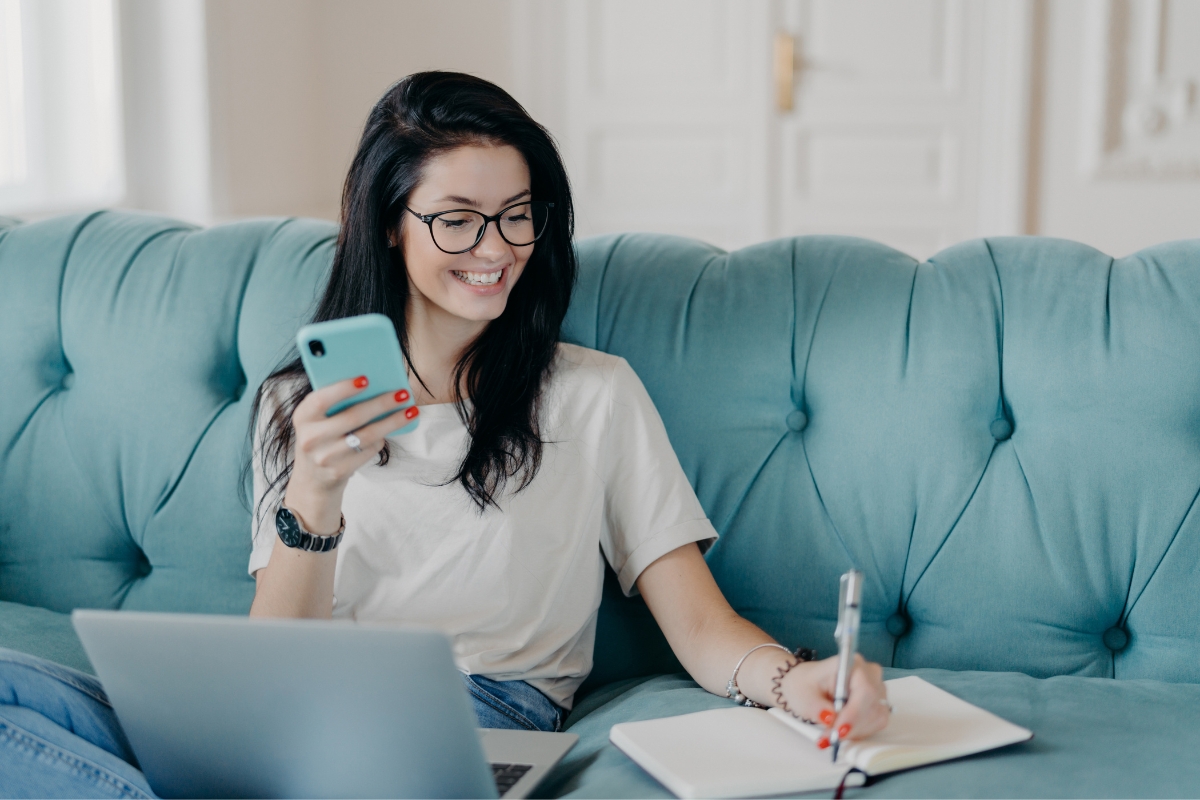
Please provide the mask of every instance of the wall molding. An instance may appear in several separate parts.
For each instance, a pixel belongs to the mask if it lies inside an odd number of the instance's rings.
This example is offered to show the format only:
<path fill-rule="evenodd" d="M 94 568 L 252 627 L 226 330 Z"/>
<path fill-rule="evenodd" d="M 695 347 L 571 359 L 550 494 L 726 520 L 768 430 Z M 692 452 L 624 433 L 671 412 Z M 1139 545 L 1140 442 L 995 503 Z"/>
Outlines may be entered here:
<path fill-rule="evenodd" d="M 984 11 L 985 47 L 981 90 L 983 99 L 976 236 L 1018 235 L 1027 233 L 1027 207 L 1030 181 L 1033 131 L 1031 125 L 1034 26 L 1035 18 L 1032 0 L 1009 0 L 1008 2 L 983 4 Z"/>
<path fill-rule="evenodd" d="M 1170 0 L 1106 0 L 1087 5 L 1084 44 L 1081 168 L 1085 176 L 1094 179 L 1200 180 L 1200 75 L 1172 74 L 1168 68 Z"/>

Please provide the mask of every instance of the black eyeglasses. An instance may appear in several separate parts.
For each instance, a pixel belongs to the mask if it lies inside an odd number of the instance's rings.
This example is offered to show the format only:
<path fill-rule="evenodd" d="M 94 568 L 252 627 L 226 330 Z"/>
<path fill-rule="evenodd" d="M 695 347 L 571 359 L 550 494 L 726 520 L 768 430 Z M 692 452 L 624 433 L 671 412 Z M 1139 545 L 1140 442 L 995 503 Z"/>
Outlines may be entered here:
<path fill-rule="evenodd" d="M 502 239 L 513 247 L 531 246 L 544 232 L 553 203 L 541 201 L 525 201 L 504 208 L 495 215 L 489 216 L 477 211 L 465 209 L 457 209 L 424 215 L 420 214 L 405 206 L 406 210 L 428 225 L 434 244 L 446 254 L 460 254 L 472 250 L 483 239 L 488 223 L 495 222 Z"/>

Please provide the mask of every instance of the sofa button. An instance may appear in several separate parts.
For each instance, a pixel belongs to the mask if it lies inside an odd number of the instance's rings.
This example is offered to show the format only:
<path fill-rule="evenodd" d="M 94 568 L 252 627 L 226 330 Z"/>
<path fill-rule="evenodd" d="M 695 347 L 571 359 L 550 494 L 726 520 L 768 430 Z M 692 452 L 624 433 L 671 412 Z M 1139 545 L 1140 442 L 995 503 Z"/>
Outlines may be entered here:
<path fill-rule="evenodd" d="M 885 625 L 888 633 L 897 638 L 904 636 L 909 630 L 911 626 L 911 622 L 908 616 L 902 612 L 898 611 L 890 615 L 887 619 Z"/>
<path fill-rule="evenodd" d="M 64 390 L 68 390 L 73 387 L 75 380 L 75 376 L 73 372 L 68 372 L 61 378 L 61 388 Z"/>
<path fill-rule="evenodd" d="M 787 415 L 786 420 L 787 427 L 794 432 L 798 432 L 802 431 L 806 428 L 808 420 L 807 415 L 802 410 L 794 410 Z"/>
<path fill-rule="evenodd" d="M 1124 629 L 1114 626 L 1105 631 L 1103 635 L 1103 642 L 1106 647 L 1115 652 L 1121 651 L 1127 646 L 1129 639 L 1128 633 Z"/>
<path fill-rule="evenodd" d="M 990 426 L 990 432 L 996 441 L 1002 441 L 1007 440 L 1011 436 L 1013 428 L 1011 423 L 1008 419 L 1001 417 L 993 421 Z"/>

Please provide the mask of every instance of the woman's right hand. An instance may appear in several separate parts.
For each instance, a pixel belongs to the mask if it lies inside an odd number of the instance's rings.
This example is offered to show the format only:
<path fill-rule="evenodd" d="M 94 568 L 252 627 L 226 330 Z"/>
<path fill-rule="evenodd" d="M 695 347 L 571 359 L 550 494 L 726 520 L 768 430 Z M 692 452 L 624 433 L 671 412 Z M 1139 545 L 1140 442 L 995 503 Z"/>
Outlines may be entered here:
<path fill-rule="evenodd" d="M 351 475 L 362 466 L 376 457 L 383 446 L 387 434 L 406 425 L 420 413 L 415 405 L 403 410 L 399 406 L 409 400 L 408 390 L 390 392 L 351 406 L 332 416 L 325 416 L 330 407 L 367 389 L 367 378 L 359 377 L 338 382 L 310 393 L 295 409 L 291 419 L 295 434 L 294 465 L 288 483 L 284 504 L 299 514 L 306 529 L 318 534 L 327 534 L 336 530 L 340 525 L 342 493 Z M 346 436 L 353 432 L 362 443 L 357 451 L 347 444 Z M 389 416 L 372 423 L 381 413 Z"/>

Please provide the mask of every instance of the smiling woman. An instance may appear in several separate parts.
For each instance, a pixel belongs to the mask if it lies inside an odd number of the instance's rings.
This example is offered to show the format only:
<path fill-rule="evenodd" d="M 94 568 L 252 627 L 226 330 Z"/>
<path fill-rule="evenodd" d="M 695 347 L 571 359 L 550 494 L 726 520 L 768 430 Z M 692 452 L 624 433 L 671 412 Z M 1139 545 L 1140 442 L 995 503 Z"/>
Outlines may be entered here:
<path fill-rule="evenodd" d="M 576 269 L 571 242 L 573 219 L 567 175 L 550 136 L 507 93 L 487 81 L 460 74 L 431 72 L 412 75 L 393 86 L 372 110 L 344 187 L 341 234 L 330 279 L 314 321 L 378 312 L 392 318 L 412 379 L 418 405 L 449 404 L 471 434 L 469 449 L 452 477 L 481 509 L 490 505 L 511 478 L 524 488 L 538 470 L 542 455 L 539 407 L 542 385 L 556 353 L 559 327 L 568 306 Z M 297 359 L 264 383 L 264 457 L 281 467 L 269 470 L 271 487 L 306 485 L 305 463 L 288 457 L 298 440 L 292 417 L 310 391 Z M 326 502 L 308 510 L 314 525 L 340 518 Z M 536 230 L 533 238 L 517 241 L 526 205 Z M 392 446 L 381 438 L 376 448 L 379 467 L 388 464 Z"/>
<path fill-rule="evenodd" d="M 311 392 L 298 361 L 281 369 L 260 388 L 255 431 L 255 545 L 249 568 L 259 584 L 251 614 L 402 621 L 432 626 L 451 634 L 460 669 L 478 679 L 471 686 L 483 724 L 508 724 L 493 713 L 532 685 L 547 704 L 541 717 L 556 725 L 589 671 L 604 569 L 602 553 L 628 593 L 640 590 L 680 659 L 702 686 L 748 703 L 782 702 L 853 737 L 865 735 L 887 723 L 879 668 L 865 665 L 856 670 L 856 700 L 838 716 L 828 707 L 834 663 L 803 664 L 731 609 L 713 580 L 699 549 L 717 537 L 672 451 L 660 418 L 639 379 L 622 359 L 557 342 L 575 274 L 570 190 L 563 166 L 549 135 L 497 86 L 459 73 L 423 73 L 408 77 L 391 89 L 373 110 L 344 189 L 342 234 L 317 321 L 373 312 L 389 315 L 401 342 L 424 423 L 413 434 L 387 438 L 401 423 L 379 418 L 401 407 L 387 394 L 327 418 L 326 409 L 364 389 L 350 380 Z M 319 536 L 345 528 L 338 551 L 308 552 L 277 545 L 269 516 L 285 512 Z M 477 696 L 484 679 L 490 697 Z M 351 432 L 359 448 L 345 446 Z"/>
<path fill-rule="evenodd" d="M 431 159 L 425 168 L 422 181 L 409 199 L 407 223 L 414 217 L 427 225 L 428 233 L 419 225 L 401 224 L 401 239 L 405 253 L 410 253 L 408 275 L 420 313 L 427 314 L 443 309 L 461 318 L 485 322 L 499 317 L 507 304 L 508 294 L 521 276 L 537 238 L 531 202 L 513 203 L 529 196 L 529 170 L 520 152 L 510 145 L 459 148 Z M 544 230 L 546 201 L 538 201 L 540 219 Z M 455 194 L 453 187 L 469 191 L 468 195 Z M 413 206 L 428 210 L 423 214 L 413 210 Z M 524 186 L 509 196 L 509 190 Z"/>

